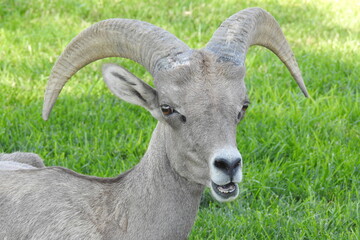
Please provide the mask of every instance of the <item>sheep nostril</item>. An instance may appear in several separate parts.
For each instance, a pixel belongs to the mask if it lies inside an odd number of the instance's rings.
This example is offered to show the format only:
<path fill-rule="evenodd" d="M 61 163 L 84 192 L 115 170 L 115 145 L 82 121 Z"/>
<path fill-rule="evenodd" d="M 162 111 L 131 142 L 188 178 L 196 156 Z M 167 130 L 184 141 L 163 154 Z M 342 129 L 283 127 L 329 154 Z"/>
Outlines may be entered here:
<path fill-rule="evenodd" d="M 214 166 L 219 170 L 221 171 L 230 177 L 230 181 L 232 181 L 233 177 L 241 167 L 241 158 L 237 158 L 230 161 L 230 160 L 223 158 L 216 158 L 214 162 Z"/>
<path fill-rule="evenodd" d="M 239 158 L 235 160 L 233 166 L 234 169 L 240 167 L 241 167 L 241 159 Z"/>
<path fill-rule="evenodd" d="M 216 159 L 214 162 L 214 166 L 222 170 L 229 170 L 230 166 L 229 162 L 227 160 L 223 159 Z"/>

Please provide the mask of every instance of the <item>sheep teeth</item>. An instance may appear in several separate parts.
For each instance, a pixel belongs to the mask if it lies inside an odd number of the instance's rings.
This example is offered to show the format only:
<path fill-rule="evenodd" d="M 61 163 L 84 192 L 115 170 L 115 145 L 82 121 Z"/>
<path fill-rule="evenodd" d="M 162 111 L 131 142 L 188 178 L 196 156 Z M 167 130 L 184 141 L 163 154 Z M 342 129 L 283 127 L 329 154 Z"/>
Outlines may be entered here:
<path fill-rule="evenodd" d="M 229 185 L 218 186 L 217 188 L 220 192 L 225 193 L 225 194 L 234 192 L 235 190 L 236 189 L 234 184 L 230 184 L 232 185 L 227 186 Z"/>

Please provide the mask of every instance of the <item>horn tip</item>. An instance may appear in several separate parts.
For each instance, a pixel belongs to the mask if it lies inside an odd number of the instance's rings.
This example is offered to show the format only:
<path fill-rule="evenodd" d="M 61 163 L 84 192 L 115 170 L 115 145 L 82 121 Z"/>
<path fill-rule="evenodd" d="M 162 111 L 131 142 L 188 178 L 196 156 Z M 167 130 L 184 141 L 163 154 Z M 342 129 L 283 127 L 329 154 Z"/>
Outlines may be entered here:
<path fill-rule="evenodd" d="M 303 94 L 306 98 L 310 98 L 310 96 L 305 85 L 303 84 L 299 84 L 301 90 Z"/>
<path fill-rule="evenodd" d="M 52 109 L 55 102 L 53 99 L 55 97 L 52 97 L 52 99 L 48 99 L 48 96 L 46 95 L 43 106 L 42 115 L 43 120 L 47 121 L 48 120 Z M 56 98 L 55 99 L 56 101 Z"/>
<path fill-rule="evenodd" d="M 48 112 L 45 108 L 42 112 L 42 116 L 43 120 L 47 121 L 49 118 L 49 110 Z"/>

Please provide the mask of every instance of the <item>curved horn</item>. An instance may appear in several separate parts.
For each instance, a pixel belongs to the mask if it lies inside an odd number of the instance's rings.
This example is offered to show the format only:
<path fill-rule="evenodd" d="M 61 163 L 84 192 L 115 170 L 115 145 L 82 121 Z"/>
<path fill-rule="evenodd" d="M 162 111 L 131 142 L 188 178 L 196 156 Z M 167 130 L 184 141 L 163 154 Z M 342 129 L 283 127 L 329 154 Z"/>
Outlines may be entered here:
<path fill-rule="evenodd" d="M 173 67 L 171 65 L 185 60 L 184 53 L 189 51 L 189 47 L 173 35 L 166 31 L 160 28 L 148 23 L 136 20 L 124 19 L 108 19 L 95 24 L 86 29 L 72 40 L 58 59 L 53 68 L 49 78 L 45 94 L 45 98 L 42 115 L 43 119 L 47 120 L 54 104 L 63 87 L 70 77 L 83 67 L 88 64 L 99 59 L 110 57 L 118 57 L 127 58 L 135 61 L 142 65 L 152 74 L 161 69 Z"/>
<path fill-rule="evenodd" d="M 293 53 L 277 21 L 266 11 L 260 8 L 248 8 L 233 15 L 221 24 L 205 48 L 219 56 L 218 61 L 233 62 L 239 65 L 244 65 L 247 51 L 250 46 L 255 45 L 259 45 L 267 48 L 276 54 L 286 66 L 302 91 L 305 96 L 309 96 L 299 68 Z"/>

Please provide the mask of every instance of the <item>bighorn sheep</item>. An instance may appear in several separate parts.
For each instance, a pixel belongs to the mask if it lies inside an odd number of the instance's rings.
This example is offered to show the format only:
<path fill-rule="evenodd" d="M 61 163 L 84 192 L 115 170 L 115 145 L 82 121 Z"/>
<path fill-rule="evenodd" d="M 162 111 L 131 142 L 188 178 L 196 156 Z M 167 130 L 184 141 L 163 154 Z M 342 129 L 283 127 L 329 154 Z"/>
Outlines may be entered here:
<path fill-rule="evenodd" d="M 104 65 L 103 72 L 105 81 L 112 92 L 121 99 L 145 107 L 158 121 L 147 151 L 138 165 L 115 178 L 101 178 L 82 175 L 61 167 L 51 167 L 0 172 L 0 239 L 186 239 L 194 222 L 204 187 L 209 187 L 217 201 L 227 201 L 235 199 L 239 194 L 238 184 L 242 179 L 242 158 L 236 146 L 236 126 L 243 117 L 249 104 L 244 81 L 245 71 L 244 62 L 249 46 L 260 45 L 272 50 L 287 67 L 304 94 L 308 94 L 294 56 L 276 20 L 267 12 L 259 8 L 249 8 L 235 14 L 222 23 L 205 48 L 198 50 L 191 49 L 169 32 L 145 22 L 125 19 L 110 19 L 94 24 L 79 34 L 66 48 L 54 66 L 46 90 L 43 117 L 46 120 L 61 90 L 69 78 L 86 65 L 98 59 L 110 57 L 119 57 L 131 59 L 143 65 L 154 76 L 154 89 L 129 72 L 114 64 Z"/>

